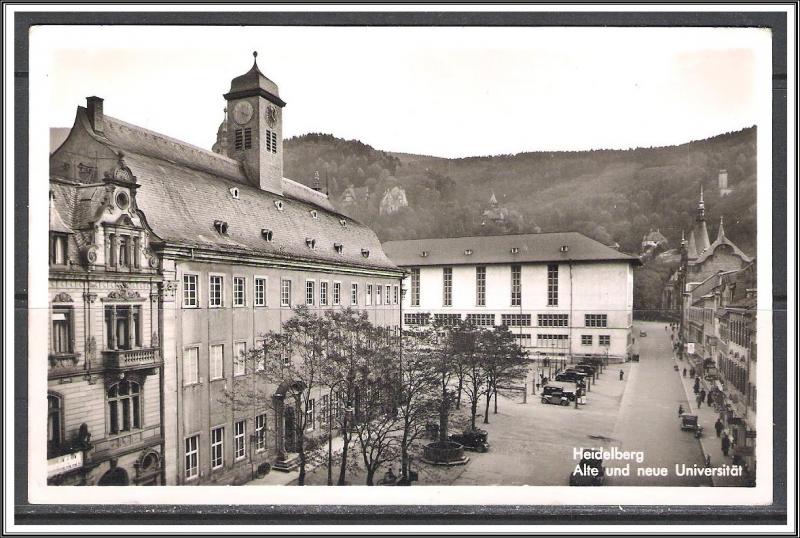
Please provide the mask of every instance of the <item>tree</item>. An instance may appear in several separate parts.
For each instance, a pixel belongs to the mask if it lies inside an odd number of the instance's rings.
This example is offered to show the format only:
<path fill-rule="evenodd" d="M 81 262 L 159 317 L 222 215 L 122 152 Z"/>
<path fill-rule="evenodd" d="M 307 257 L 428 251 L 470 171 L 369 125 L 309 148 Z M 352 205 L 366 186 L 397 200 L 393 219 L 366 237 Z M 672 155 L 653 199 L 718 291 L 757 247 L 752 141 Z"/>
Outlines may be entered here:
<path fill-rule="evenodd" d="M 455 361 L 463 365 L 464 375 L 464 391 L 469 401 L 470 407 L 470 423 L 472 431 L 476 429 L 477 404 L 481 397 L 488 394 L 487 374 L 485 369 L 486 355 L 491 351 L 481 346 L 482 335 L 483 329 L 476 328 L 473 324 L 461 323 L 454 326 L 451 333 L 455 341 Z"/>
<path fill-rule="evenodd" d="M 487 395 L 484 416 L 484 423 L 488 423 L 489 407 L 491 396 L 494 396 L 494 413 L 497 414 L 497 398 L 498 390 L 518 382 L 526 378 L 528 362 L 527 353 L 519 344 L 513 333 L 506 326 L 502 325 L 481 333 L 479 349 L 484 360 L 484 366 L 487 376 Z"/>

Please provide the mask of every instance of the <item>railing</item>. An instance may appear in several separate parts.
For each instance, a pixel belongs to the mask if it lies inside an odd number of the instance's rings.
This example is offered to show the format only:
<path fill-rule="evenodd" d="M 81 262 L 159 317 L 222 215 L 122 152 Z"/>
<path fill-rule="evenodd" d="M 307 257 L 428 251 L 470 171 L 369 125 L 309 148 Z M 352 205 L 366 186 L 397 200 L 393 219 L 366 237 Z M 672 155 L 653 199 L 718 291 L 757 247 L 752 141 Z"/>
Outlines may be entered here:
<path fill-rule="evenodd" d="M 161 365 L 161 360 L 157 348 L 141 348 L 143 349 L 119 350 L 107 350 L 103 351 L 104 364 L 105 368 L 124 370 L 156 367 Z"/>
<path fill-rule="evenodd" d="M 160 442 L 161 436 L 161 429 L 160 425 L 155 425 L 138 430 L 116 434 L 112 434 L 103 439 L 93 441 L 94 445 L 94 449 L 90 458 L 94 460 L 119 451 L 123 451 L 127 449 L 145 445 L 149 446 Z"/>

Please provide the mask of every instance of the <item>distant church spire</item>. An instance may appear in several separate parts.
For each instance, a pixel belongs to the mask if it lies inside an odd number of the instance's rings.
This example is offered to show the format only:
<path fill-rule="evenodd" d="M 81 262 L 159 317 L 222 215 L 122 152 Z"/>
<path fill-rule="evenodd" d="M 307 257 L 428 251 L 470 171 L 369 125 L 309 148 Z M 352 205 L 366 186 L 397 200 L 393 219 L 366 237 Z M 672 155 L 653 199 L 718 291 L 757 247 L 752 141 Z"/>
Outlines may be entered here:
<path fill-rule="evenodd" d="M 492 189 L 489 203 L 492 205 L 497 205 L 498 203 L 497 199 Z"/>
<path fill-rule="evenodd" d="M 697 207 L 697 221 L 701 221 L 705 219 L 705 209 L 704 198 L 703 187 L 701 183 L 700 188 L 700 196 L 699 201 Z"/>
<path fill-rule="evenodd" d="M 719 223 L 718 233 L 716 241 L 718 242 L 722 241 L 725 237 L 725 235 L 723 218 L 721 215 L 720 220 L 720 225 Z"/>

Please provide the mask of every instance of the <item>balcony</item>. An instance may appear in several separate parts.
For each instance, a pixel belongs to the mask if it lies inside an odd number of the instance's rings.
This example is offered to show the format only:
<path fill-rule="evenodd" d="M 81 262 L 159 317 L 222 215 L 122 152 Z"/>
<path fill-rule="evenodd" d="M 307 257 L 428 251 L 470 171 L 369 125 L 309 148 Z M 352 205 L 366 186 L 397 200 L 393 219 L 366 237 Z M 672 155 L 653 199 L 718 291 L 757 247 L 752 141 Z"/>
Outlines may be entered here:
<path fill-rule="evenodd" d="M 137 348 L 139 349 L 121 350 L 104 350 L 103 354 L 104 368 L 111 370 L 134 370 L 158 368 L 163 364 L 157 348 Z"/>
<path fill-rule="evenodd" d="M 153 425 L 142 429 L 116 434 L 111 434 L 105 438 L 93 442 L 94 444 L 94 449 L 90 457 L 91 461 L 102 461 L 110 457 L 113 457 L 158 444 L 161 442 L 161 429 L 160 425 Z"/>

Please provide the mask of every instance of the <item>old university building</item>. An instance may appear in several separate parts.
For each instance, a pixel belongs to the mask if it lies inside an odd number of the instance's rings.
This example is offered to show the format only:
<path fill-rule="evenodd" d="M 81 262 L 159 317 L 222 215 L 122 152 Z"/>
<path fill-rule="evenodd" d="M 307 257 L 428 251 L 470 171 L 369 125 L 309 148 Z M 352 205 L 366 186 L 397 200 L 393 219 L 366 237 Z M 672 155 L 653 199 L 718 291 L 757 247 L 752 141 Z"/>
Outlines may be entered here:
<path fill-rule="evenodd" d="M 403 302 L 404 324 L 414 326 L 436 319 L 446 323 L 458 319 L 480 326 L 507 325 L 534 358 L 554 357 L 559 360 L 577 356 L 594 356 L 616 361 L 624 361 L 630 352 L 632 343 L 633 267 L 639 260 L 575 232 L 564 232 L 392 241 L 384 243 L 385 252 L 398 265 L 408 270 L 410 275 L 404 283 L 407 289 Z"/>
<path fill-rule="evenodd" d="M 373 323 L 398 329 L 400 322 L 400 282 L 402 273 L 383 252 L 375 233 L 335 210 L 324 193 L 283 177 L 282 117 L 284 105 L 276 84 L 263 75 L 254 61 L 252 69 L 231 81 L 225 116 L 211 152 L 105 115 L 102 98 L 92 97 L 77 112 L 75 124 L 51 156 L 51 300 L 48 443 L 49 483 L 116 484 L 169 484 L 240 483 L 249 479 L 255 464 L 274 461 L 280 451 L 291 451 L 284 415 L 263 407 L 242 411 L 225 404 L 223 393 L 237 381 L 252 376 L 252 369 L 238 357 L 259 344 L 260 334 L 279 329 L 297 304 L 318 310 L 351 306 L 368 312 Z M 295 411 L 313 414 L 312 428 L 320 427 L 325 395 L 320 393 L 319 406 Z M 275 386 L 276 409 L 282 406 L 283 393 Z"/>

